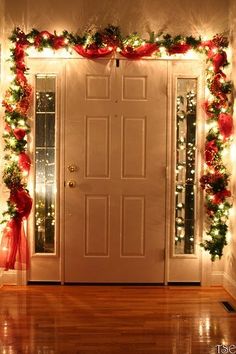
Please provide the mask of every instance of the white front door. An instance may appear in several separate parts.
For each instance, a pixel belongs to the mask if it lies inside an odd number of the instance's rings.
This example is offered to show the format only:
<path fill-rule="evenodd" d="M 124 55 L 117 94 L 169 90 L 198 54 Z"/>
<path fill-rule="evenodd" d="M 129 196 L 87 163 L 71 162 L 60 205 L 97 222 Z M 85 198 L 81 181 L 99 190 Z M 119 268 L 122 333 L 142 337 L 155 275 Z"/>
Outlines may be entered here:
<path fill-rule="evenodd" d="M 64 277 L 65 282 L 119 282 L 164 283 L 165 208 L 166 196 L 166 179 L 165 175 L 166 163 L 167 61 L 112 61 L 102 60 L 92 61 L 71 59 L 66 64 L 65 125 L 65 211 Z"/>

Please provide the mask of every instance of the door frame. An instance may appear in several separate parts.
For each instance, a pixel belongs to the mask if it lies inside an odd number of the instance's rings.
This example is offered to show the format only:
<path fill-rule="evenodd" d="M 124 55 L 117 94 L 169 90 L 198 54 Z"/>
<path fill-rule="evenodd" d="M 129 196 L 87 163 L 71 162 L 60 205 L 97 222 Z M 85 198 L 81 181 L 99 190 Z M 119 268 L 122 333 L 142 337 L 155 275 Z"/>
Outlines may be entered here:
<path fill-rule="evenodd" d="M 59 175 L 58 173 L 59 183 L 58 197 L 60 207 L 58 216 L 60 222 L 58 226 L 59 230 L 58 245 L 58 253 L 55 257 L 59 257 L 59 273 L 60 277 L 55 281 L 64 284 L 65 278 L 64 272 L 65 260 L 65 207 L 65 192 L 64 183 L 65 179 L 64 172 L 65 168 L 64 164 L 65 144 L 65 100 L 64 100 L 66 88 L 65 86 L 66 78 L 65 62 L 69 58 L 60 58 L 55 57 L 51 58 L 43 58 L 48 61 L 60 61 L 59 70 L 54 70 L 58 73 L 57 82 L 57 93 L 58 97 L 57 102 L 58 126 L 60 139 L 58 139 L 58 145 L 56 149 L 59 153 L 59 158 L 57 158 L 57 162 L 59 165 Z M 170 132 L 171 120 L 173 116 L 173 85 L 169 63 L 173 61 L 173 59 L 160 58 L 156 59 L 145 59 L 141 59 L 147 62 L 151 60 L 161 60 L 168 61 L 167 95 L 172 98 L 167 100 L 167 130 L 166 134 L 167 144 L 167 157 L 166 180 L 167 191 L 166 202 L 166 218 L 165 222 L 166 226 L 165 245 L 164 270 L 164 284 L 167 286 L 169 277 L 169 268 L 171 252 L 170 217 L 170 202 L 171 198 L 170 191 L 168 187 L 171 180 L 170 169 L 170 162 L 171 160 L 168 151 L 170 151 L 171 143 L 171 137 L 168 131 Z M 199 261 L 201 269 L 201 285 L 208 285 L 211 272 L 211 264 L 207 257 L 203 257 L 200 251 Z M 28 223 L 28 229 L 31 241 L 31 248 L 34 244 L 33 239 L 34 232 L 33 228 L 34 222 L 34 212 L 32 212 Z M 32 195 L 34 194 L 33 186 L 34 170 L 32 170 L 29 185 Z M 199 231 L 199 235 L 202 235 L 203 225 L 203 213 L 201 213 L 201 217 Z M 29 150 L 34 157 L 33 138 L 29 145 Z M 42 254 L 37 256 L 37 258 L 44 260 L 51 255 Z M 129 60 L 124 58 L 120 58 L 118 54 L 109 60 Z M 80 57 L 72 56 L 72 59 L 83 60 L 90 60 Z M 29 57 L 29 60 L 43 60 L 38 57 Z M 202 59 L 202 71 L 204 72 L 205 65 Z M 95 60 L 108 60 L 105 58 L 99 58 Z M 179 61 L 185 61 L 190 59 L 179 59 Z M 199 61 L 199 59 L 193 59 L 194 62 Z M 201 86 L 201 91 L 203 94 L 203 86 Z M 26 278 L 29 280 L 29 273 Z M 199 128 L 196 134 L 199 134 Z M 201 196 L 202 204 L 203 206 L 203 200 Z"/>

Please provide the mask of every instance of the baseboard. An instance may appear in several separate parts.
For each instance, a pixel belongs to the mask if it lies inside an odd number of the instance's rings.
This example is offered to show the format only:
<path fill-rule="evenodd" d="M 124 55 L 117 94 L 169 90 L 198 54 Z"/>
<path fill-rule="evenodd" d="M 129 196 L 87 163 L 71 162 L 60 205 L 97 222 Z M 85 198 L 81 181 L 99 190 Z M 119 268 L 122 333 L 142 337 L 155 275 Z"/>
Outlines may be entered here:
<path fill-rule="evenodd" d="M 236 281 L 229 276 L 228 274 L 224 273 L 223 278 L 223 286 L 228 293 L 230 293 L 230 295 L 236 299 Z"/>
<path fill-rule="evenodd" d="M 211 275 L 211 285 L 214 286 L 221 286 L 223 285 L 223 281 L 224 273 L 223 271 L 213 271 Z"/>
<path fill-rule="evenodd" d="M 10 270 L 6 271 L 2 271 L 0 275 L 0 281 L 2 285 L 17 285 L 17 274 L 15 270 Z"/>
<path fill-rule="evenodd" d="M 0 276 L 0 284 L 3 285 L 26 285 L 26 271 L 9 270 L 7 271 L 1 271 Z"/>

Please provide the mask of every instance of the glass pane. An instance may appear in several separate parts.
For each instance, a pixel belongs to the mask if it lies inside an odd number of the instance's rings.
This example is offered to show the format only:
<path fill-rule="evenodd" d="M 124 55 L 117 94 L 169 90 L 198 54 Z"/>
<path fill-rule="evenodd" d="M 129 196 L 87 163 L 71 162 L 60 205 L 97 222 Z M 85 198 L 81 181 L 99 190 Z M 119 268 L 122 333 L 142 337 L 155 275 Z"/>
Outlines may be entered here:
<path fill-rule="evenodd" d="M 36 147 L 44 147 L 45 145 L 45 118 L 44 114 L 41 114 L 37 113 L 36 116 L 36 130 L 35 134 L 36 140 Z"/>
<path fill-rule="evenodd" d="M 56 77 L 52 75 L 36 75 L 36 109 L 35 134 L 36 138 L 35 145 L 35 151 L 36 155 L 35 160 L 35 253 L 55 253 L 55 192 L 56 188 L 55 169 L 55 83 Z"/>
<path fill-rule="evenodd" d="M 55 110 L 55 93 L 50 92 L 44 93 L 46 92 L 38 92 L 37 90 L 36 95 L 36 112 L 54 112 Z"/>
<path fill-rule="evenodd" d="M 45 115 L 46 121 L 46 125 L 45 130 L 46 136 L 47 146 L 54 147 L 55 147 L 55 114 L 47 114 Z"/>
<path fill-rule="evenodd" d="M 176 177 L 175 181 L 176 185 L 175 194 L 175 254 L 193 254 L 194 252 L 195 231 L 194 227 L 195 211 L 195 165 L 196 143 L 196 110 L 197 88 L 197 79 L 185 79 L 179 78 L 177 82 L 176 122 Z"/>

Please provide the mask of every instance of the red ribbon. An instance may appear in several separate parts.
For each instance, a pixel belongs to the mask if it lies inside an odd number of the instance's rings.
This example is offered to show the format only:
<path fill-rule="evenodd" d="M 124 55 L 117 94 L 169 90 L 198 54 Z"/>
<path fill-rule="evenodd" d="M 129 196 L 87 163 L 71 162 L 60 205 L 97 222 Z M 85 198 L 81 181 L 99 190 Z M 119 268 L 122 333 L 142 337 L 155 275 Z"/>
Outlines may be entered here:
<path fill-rule="evenodd" d="M 227 113 L 220 113 L 218 121 L 218 125 L 220 133 L 224 138 L 224 139 L 228 138 L 232 135 L 233 131 L 233 119 L 231 115 Z"/>
<path fill-rule="evenodd" d="M 217 73 L 220 71 L 220 67 L 221 67 L 227 64 L 227 57 L 226 52 L 222 51 L 223 52 L 217 53 L 216 54 L 212 56 L 212 61 L 214 69 L 214 72 Z"/>
<path fill-rule="evenodd" d="M 53 36 L 52 41 L 52 45 L 53 49 L 57 50 L 65 47 L 66 45 L 65 40 L 63 36 Z"/>
<path fill-rule="evenodd" d="M 183 43 L 176 43 L 178 44 L 173 44 L 168 50 L 169 55 L 178 54 L 182 54 L 186 53 L 190 48 L 191 50 L 191 46 L 189 44 Z"/>
<path fill-rule="evenodd" d="M 32 207 L 32 199 L 27 191 L 22 188 L 18 190 L 11 191 L 10 202 L 16 206 L 17 216 L 11 219 L 7 224 L 3 231 L 0 249 L 0 266 L 6 270 L 12 269 L 23 270 L 28 269 L 29 265 L 29 255 L 27 241 L 24 230 L 23 224 L 23 220 L 28 218 Z"/>
<path fill-rule="evenodd" d="M 208 166 L 212 166 L 214 160 L 216 155 L 218 152 L 218 148 L 215 140 L 210 140 L 212 141 L 207 142 L 205 146 L 205 159 L 206 163 Z"/>
<path fill-rule="evenodd" d="M 29 255 L 27 241 L 25 234 L 21 217 L 17 218 L 17 217 L 9 221 L 6 226 L 3 232 L 0 248 L 0 267 L 4 268 L 4 270 L 14 269 L 21 270 L 25 270 L 29 268 Z"/>
<path fill-rule="evenodd" d="M 23 172 L 25 172 L 27 176 L 28 175 L 30 170 L 31 165 L 31 161 L 29 157 L 25 152 L 21 152 L 19 155 L 19 161 L 18 159 L 19 166 L 22 171 Z"/>
<path fill-rule="evenodd" d="M 22 188 L 14 191 L 11 191 L 10 198 L 10 202 L 16 205 L 17 213 L 21 218 L 25 218 L 27 219 L 30 213 L 32 206 L 32 199 L 29 194 L 25 189 Z"/>
<path fill-rule="evenodd" d="M 217 205 L 224 202 L 225 198 L 230 197 L 231 197 L 231 192 L 229 190 L 225 189 L 224 190 L 217 192 L 214 196 L 213 201 L 212 199 L 213 204 L 217 204 Z"/>
<path fill-rule="evenodd" d="M 81 45 L 75 45 L 73 48 L 78 54 L 84 57 L 92 59 L 106 56 L 112 53 L 113 51 L 113 47 L 101 47 L 92 46 L 85 48 Z"/>
<path fill-rule="evenodd" d="M 135 49 L 129 46 L 127 46 L 119 53 L 123 56 L 130 59 L 138 59 L 145 56 L 150 56 L 156 51 L 158 51 L 158 47 L 157 44 L 153 43 L 146 43 Z"/>
<path fill-rule="evenodd" d="M 42 43 L 43 39 L 50 39 L 48 40 L 52 39 L 53 36 L 54 35 L 47 31 L 42 31 L 40 32 L 35 36 L 34 41 L 34 45 L 36 48 L 40 46 Z"/>
<path fill-rule="evenodd" d="M 21 140 L 25 137 L 26 133 L 25 129 L 21 128 L 15 128 L 13 131 L 13 133 L 17 140 Z"/>

